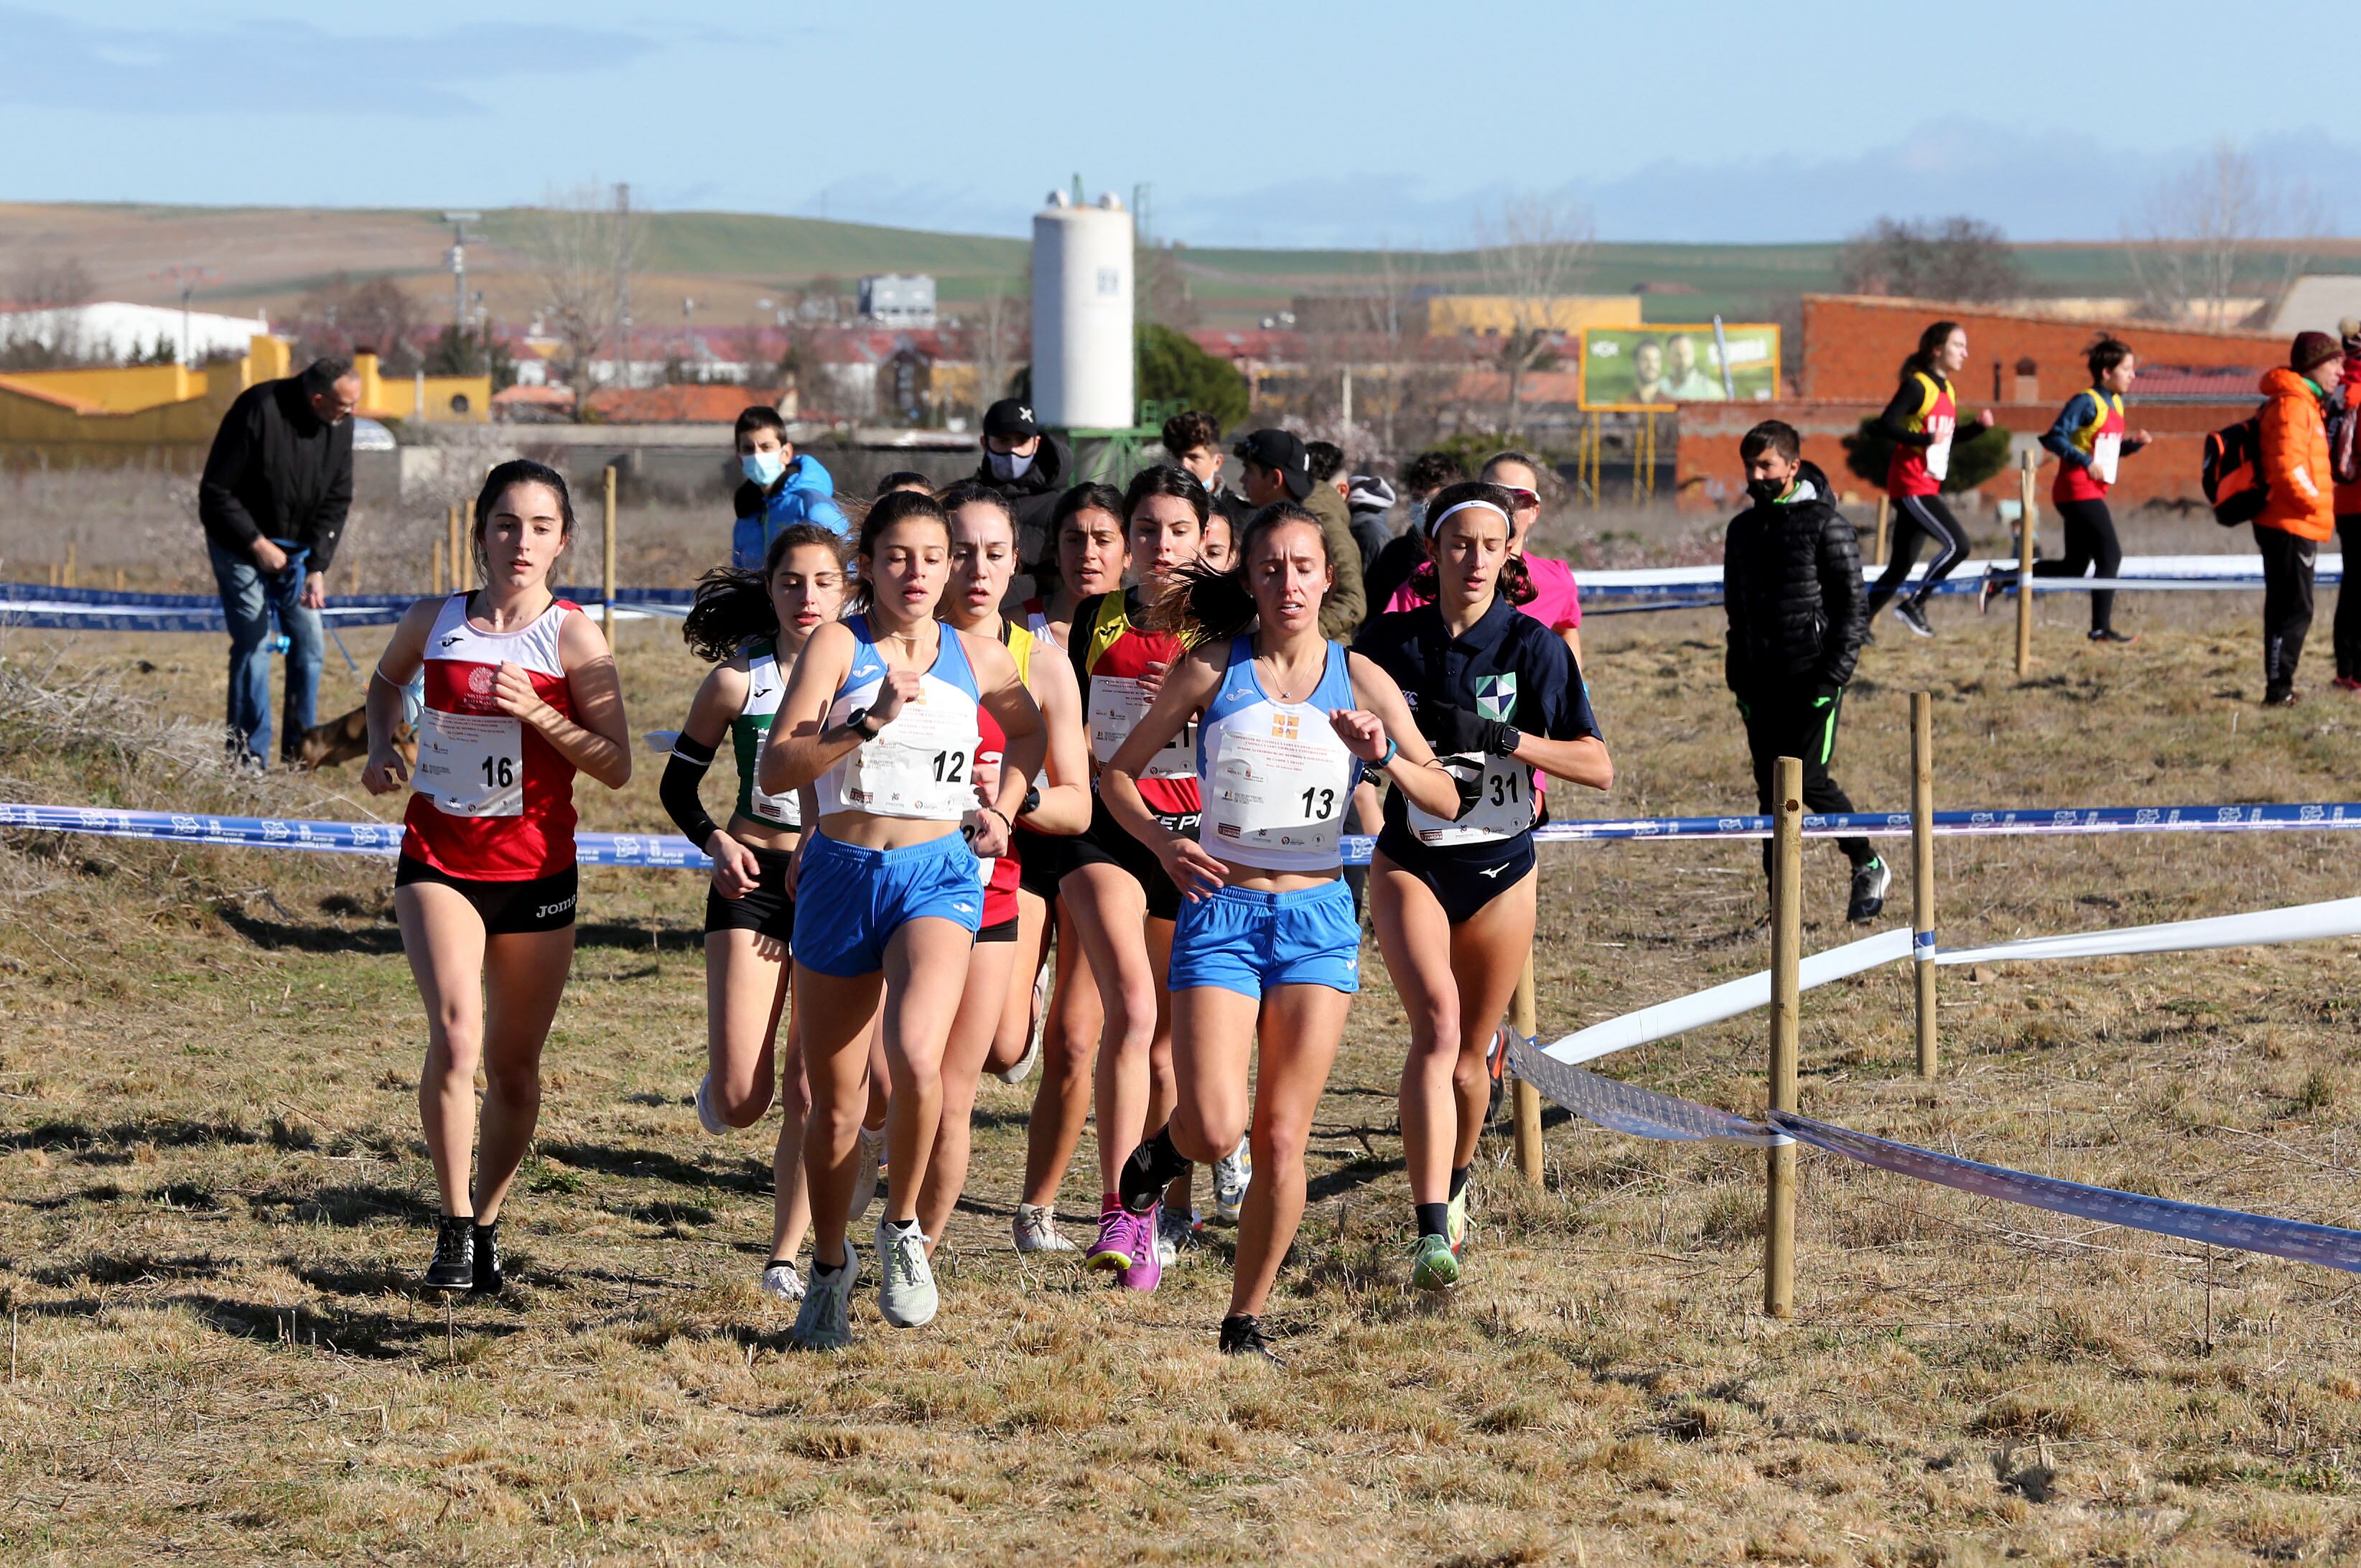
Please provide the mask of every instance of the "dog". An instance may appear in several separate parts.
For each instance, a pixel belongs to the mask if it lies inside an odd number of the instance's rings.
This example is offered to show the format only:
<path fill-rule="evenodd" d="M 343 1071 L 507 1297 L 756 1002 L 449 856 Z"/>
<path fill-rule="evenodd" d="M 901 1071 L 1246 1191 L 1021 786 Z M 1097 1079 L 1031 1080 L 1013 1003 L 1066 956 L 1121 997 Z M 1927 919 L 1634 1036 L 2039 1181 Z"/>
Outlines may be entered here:
<path fill-rule="evenodd" d="M 366 706 L 303 731 L 297 760 L 307 772 L 366 758 L 368 744 Z M 409 768 L 415 772 L 417 751 L 415 729 L 410 725 L 398 724 L 392 735 L 393 746 Z"/>

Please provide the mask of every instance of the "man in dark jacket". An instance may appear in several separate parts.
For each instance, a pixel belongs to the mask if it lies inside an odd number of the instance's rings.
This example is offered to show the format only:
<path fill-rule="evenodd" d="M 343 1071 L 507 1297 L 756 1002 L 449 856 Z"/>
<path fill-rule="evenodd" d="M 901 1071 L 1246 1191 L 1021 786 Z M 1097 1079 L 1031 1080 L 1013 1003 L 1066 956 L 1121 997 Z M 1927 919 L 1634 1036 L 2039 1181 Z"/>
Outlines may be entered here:
<path fill-rule="evenodd" d="M 267 643 L 273 612 L 290 642 L 280 740 L 282 759 L 293 762 L 304 731 L 313 724 L 323 655 L 321 619 L 330 566 L 347 517 L 353 488 L 353 414 L 362 388 L 348 361 L 322 357 L 297 377 L 258 383 L 236 398 L 217 431 L 200 482 L 199 510 L 230 634 L 227 710 L 228 746 L 240 764 L 265 766 L 271 735 Z"/>
<path fill-rule="evenodd" d="M 1042 590 L 1054 573 L 1054 542 L 1049 536 L 1049 519 L 1064 489 L 1071 483 L 1072 457 L 1061 441 L 1040 432 L 1029 404 L 1012 397 L 992 404 L 983 417 L 983 456 L 972 479 L 1007 499 L 1016 521 L 1018 573 L 1012 580 L 1008 602 L 1013 606 Z M 1038 576 L 1043 582 L 1037 586 L 1030 574 Z"/>
<path fill-rule="evenodd" d="M 1825 474 L 1800 457 L 1799 433 L 1783 422 L 1767 421 L 1752 428 L 1740 444 L 1752 505 L 1730 525 L 1725 543 L 1724 598 L 1729 626 L 1726 678 L 1745 724 L 1761 812 L 1773 811 L 1776 759 L 1793 755 L 1802 761 L 1803 803 L 1812 812 L 1850 813 L 1852 802 L 1828 773 L 1844 690 L 1851 678 L 1868 620 L 1855 529 L 1835 507 Z M 1863 837 L 1838 840 L 1853 868 L 1848 919 L 1865 922 L 1880 913 L 1891 873 Z"/>
<path fill-rule="evenodd" d="M 1334 581 L 1322 607 L 1319 624 L 1323 637 L 1347 642 L 1367 615 L 1358 548 L 1351 533 L 1349 516 L 1342 494 L 1331 484 L 1314 483 L 1308 451 L 1301 439 L 1284 429 L 1268 428 L 1252 433 L 1233 448 L 1243 464 L 1243 492 L 1256 510 L 1287 499 L 1304 507 L 1321 521 Z"/>

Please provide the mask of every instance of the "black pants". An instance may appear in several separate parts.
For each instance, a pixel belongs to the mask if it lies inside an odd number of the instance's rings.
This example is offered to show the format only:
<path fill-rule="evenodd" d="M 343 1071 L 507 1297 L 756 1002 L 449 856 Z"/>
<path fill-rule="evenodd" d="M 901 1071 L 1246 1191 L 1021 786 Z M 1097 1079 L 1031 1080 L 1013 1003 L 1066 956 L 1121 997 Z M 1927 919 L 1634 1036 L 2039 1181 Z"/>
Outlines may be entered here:
<path fill-rule="evenodd" d="M 1809 690 L 1781 694 L 1758 700 L 1741 699 L 1761 812 L 1767 816 L 1773 812 L 1776 759 L 1784 756 L 1796 756 L 1802 762 L 1802 798 L 1806 810 L 1815 813 L 1850 813 L 1854 808 L 1846 792 L 1829 776 L 1828 768 L 1842 697 L 1840 693 L 1824 707 L 1815 707 Z M 1876 858 L 1866 837 L 1846 837 L 1836 843 L 1856 868 Z M 1766 872 L 1771 863 L 1772 842 L 1766 839 L 1763 850 Z"/>
<path fill-rule="evenodd" d="M 1900 592 L 1916 561 L 1922 538 L 1933 542 L 1937 550 L 1913 598 L 1922 601 L 1968 556 L 1969 545 L 1966 534 L 1938 495 L 1894 499 L 1889 563 L 1870 593 L 1869 615 L 1872 620 Z"/>
<path fill-rule="evenodd" d="M 2037 560 L 2032 572 L 2037 577 L 2082 577 L 2089 575 L 2095 565 L 2098 578 L 2114 578 L 2121 566 L 2122 550 L 2104 499 L 2056 502 L 2064 527 L 2065 553 L 2062 558 Z M 2113 590 L 2093 590 L 2091 595 L 2091 628 L 2093 632 L 2112 630 Z"/>
<path fill-rule="evenodd" d="M 2264 563 L 2265 590 L 2263 613 L 2266 701 L 2291 692 L 2306 637 L 2312 620 L 2316 543 L 2279 529 L 2257 524 L 2253 531 Z"/>
<path fill-rule="evenodd" d="M 2361 679 L 2361 584 L 2355 579 L 2361 575 L 2361 512 L 2338 515 L 2335 524 L 2345 564 L 2344 579 L 2339 588 L 2333 627 L 2333 642 L 2337 674 L 2340 677 Z"/>

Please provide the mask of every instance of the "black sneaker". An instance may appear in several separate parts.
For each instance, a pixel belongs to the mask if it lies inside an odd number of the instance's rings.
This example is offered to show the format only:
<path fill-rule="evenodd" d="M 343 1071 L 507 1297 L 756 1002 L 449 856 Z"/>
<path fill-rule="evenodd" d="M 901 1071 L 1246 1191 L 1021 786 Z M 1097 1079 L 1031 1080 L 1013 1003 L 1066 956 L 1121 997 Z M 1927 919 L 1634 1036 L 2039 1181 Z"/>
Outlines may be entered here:
<path fill-rule="evenodd" d="M 2087 634 L 2087 640 L 2092 642 L 2103 643 L 2129 644 L 2137 641 L 2136 634 L 2125 634 L 2111 628 L 2092 629 Z"/>
<path fill-rule="evenodd" d="M 1267 1342 L 1258 1318 L 1251 1314 L 1225 1317 L 1220 1327 L 1219 1344 L 1222 1354 L 1233 1356 L 1258 1356 L 1275 1365 L 1282 1364 Z"/>
<path fill-rule="evenodd" d="M 1932 638 L 1934 634 L 1921 602 L 1914 598 L 1897 601 L 1893 608 L 1894 616 L 1918 637 Z"/>
<path fill-rule="evenodd" d="M 489 1225 L 473 1225 L 472 1231 L 473 1276 L 470 1289 L 473 1294 L 489 1296 L 500 1294 L 503 1287 L 504 1277 L 497 1232 L 497 1221 Z"/>
<path fill-rule="evenodd" d="M 1992 602 L 2008 586 L 1999 567 L 1987 566 L 1978 588 L 1979 614 L 1988 614 Z"/>
<path fill-rule="evenodd" d="M 474 1222 L 470 1216 L 441 1216 L 434 1256 L 423 1278 L 428 1288 L 456 1290 L 472 1288 L 477 1277 Z"/>
<path fill-rule="evenodd" d="M 2269 707 L 2284 707 L 2295 706 L 2300 700 L 2300 694 L 2292 687 L 2268 690 L 2263 699 L 2263 706 Z"/>
<path fill-rule="evenodd" d="M 1873 858 L 1854 870 L 1847 919 L 1855 924 L 1873 919 L 1882 910 L 1884 897 L 1891 882 L 1890 870 L 1881 858 Z"/>

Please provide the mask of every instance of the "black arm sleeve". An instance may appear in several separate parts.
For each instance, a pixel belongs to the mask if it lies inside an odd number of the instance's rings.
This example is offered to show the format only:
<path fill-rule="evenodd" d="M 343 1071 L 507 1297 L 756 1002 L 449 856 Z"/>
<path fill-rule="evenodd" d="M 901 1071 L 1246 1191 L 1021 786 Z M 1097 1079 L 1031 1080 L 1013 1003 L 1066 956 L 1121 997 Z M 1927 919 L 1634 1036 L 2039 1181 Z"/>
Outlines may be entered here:
<path fill-rule="evenodd" d="M 1911 430 L 1908 422 L 1920 412 L 1918 382 L 1914 378 L 1904 381 L 1879 418 L 1878 429 L 1881 433 L 1897 444 L 1923 447 L 1931 446 L 1933 436 L 1927 432 Z"/>
<path fill-rule="evenodd" d="M 699 797 L 700 786 L 714 760 L 714 751 L 683 734 L 678 736 L 659 786 L 660 800 L 670 817 L 695 847 L 703 850 L 710 839 L 721 829 L 706 812 Z"/>
<path fill-rule="evenodd" d="M 1825 620 L 1817 678 L 1822 684 L 1841 686 L 1850 682 L 1867 622 L 1857 534 L 1850 521 L 1831 507 L 1820 532 L 1817 554 L 1817 572 Z"/>

